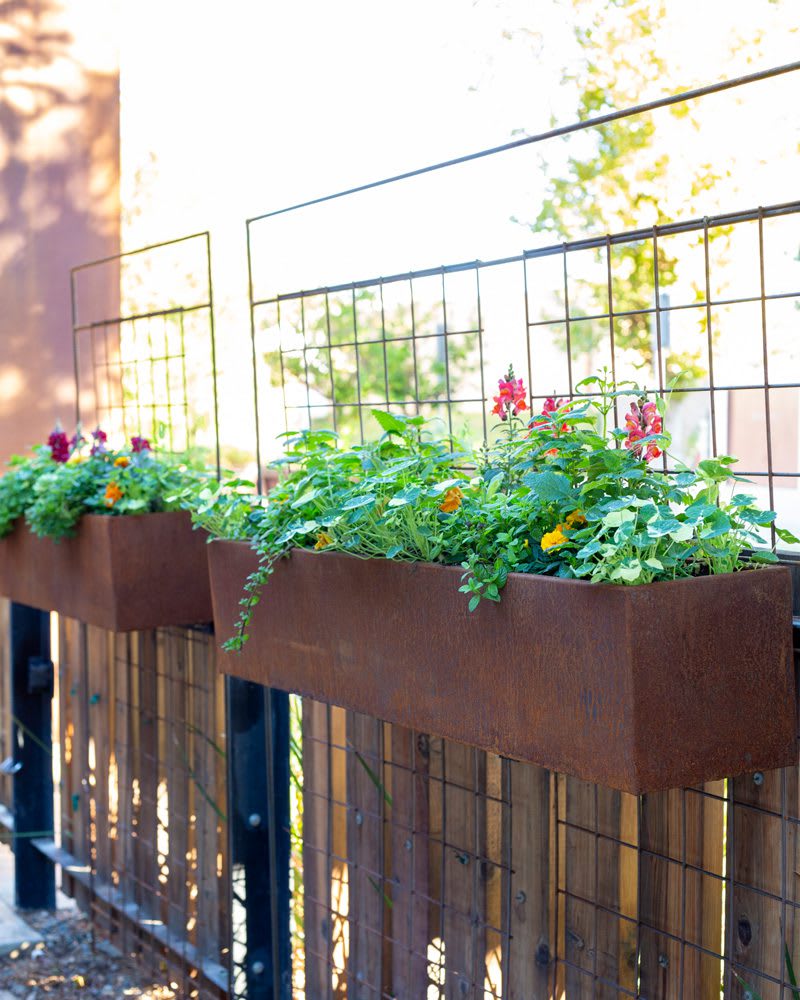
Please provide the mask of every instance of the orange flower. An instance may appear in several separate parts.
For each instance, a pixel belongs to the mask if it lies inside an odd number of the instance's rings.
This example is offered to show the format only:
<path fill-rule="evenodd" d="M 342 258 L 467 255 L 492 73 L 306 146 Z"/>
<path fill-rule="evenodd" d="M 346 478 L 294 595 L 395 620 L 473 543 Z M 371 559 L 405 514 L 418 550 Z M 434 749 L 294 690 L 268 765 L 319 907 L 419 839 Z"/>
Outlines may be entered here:
<path fill-rule="evenodd" d="M 558 524 L 554 530 L 545 534 L 541 540 L 541 547 L 544 552 L 554 547 L 560 546 L 568 541 L 567 537 L 563 533 L 564 524 Z"/>
<path fill-rule="evenodd" d="M 123 496 L 123 493 L 118 484 L 112 481 L 107 486 L 104 499 L 105 505 L 110 508 L 114 506 L 116 502 L 120 500 Z"/>
<path fill-rule="evenodd" d="M 114 460 L 114 466 L 122 468 L 126 467 L 130 464 L 130 460 L 128 456 L 121 455 Z"/>
<path fill-rule="evenodd" d="M 450 513 L 458 510 L 461 505 L 463 498 L 463 494 L 459 487 L 451 487 L 446 491 L 443 502 L 439 505 L 439 509 L 445 513 Z"/>
<path fill-rule="evenodd" d="M 318 534 L 316 543 L 314 547 L 315 550 L 321 550 L 333 544 L 333 538 L 327 533 L 321 530 Z"/>
<path fill-rule="evenodd" d="M 576 510 L 567 515 L 566 520 L 567 525 L 572 529 L 576 529 L 584 527 L 587 525 L 587 521 L 581 510 Z"/>

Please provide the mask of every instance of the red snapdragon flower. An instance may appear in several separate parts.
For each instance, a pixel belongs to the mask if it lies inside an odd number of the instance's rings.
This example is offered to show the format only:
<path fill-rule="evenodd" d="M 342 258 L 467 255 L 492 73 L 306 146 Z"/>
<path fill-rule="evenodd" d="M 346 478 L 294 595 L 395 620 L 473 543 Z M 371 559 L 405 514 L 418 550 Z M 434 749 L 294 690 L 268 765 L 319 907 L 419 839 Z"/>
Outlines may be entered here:
<path fill-rule="evenodd" d="M 70 448 L 69 441 L 66 434 L 62 429 L 58 422 L 54 429 L 50 434 L 48 438 L 47 443 L 51 451 L 51 456 L 54 461 L 61 463 L 66 463 L 70 455 Z"/>
<path fill-rule="evenodd" d="M 625 447 L 632 451 L 636 458 L 641 458 L 643 451 L 642 440 L 650 435 L 663 433 L 663 422 L 655 402 L 646 400 L 640 400 L 631 403 L 630 410 L 625 416 L 625 423 L 628 434 L 624 441 Z M 648 462 L 661 456 L 662 452 L 655 442 L 650 441 L 644 449 L 644 459 Z"/>
<path fill-rule="evenodd" d="M 521 412 L 528 409 L 526 398 L 526 390 L 522 379 L 515 379 L 513 367 L 509 366 L 506 377 L 498 380 L 499 395 L 493 397 L 495 405 L 491 412 L 499 416 L 502 421 L 506 421 L 509 416 L 516 416 Z"/>
<path fill-rule="evenodd" d="M 548 423 L 551 419 L 551 415 L 565 405 L 566 400 L 552 396 L 546 398 L 540 415 L 532 419 L 529 426 L 534 427 L 539 427 Z M 565 433 L 568 429 L 568 424 L 565 423 L 561 425 L 560 431 Z M 554 427 L 554 432 L 558 434 L 558 429 Z"/>
<path fill-rule="evenodd" d="M 152 450 L 149 440 L 141 436 L 133 436 L 131 439 L 131 445 L 133 453 L 140 453 Z"/>

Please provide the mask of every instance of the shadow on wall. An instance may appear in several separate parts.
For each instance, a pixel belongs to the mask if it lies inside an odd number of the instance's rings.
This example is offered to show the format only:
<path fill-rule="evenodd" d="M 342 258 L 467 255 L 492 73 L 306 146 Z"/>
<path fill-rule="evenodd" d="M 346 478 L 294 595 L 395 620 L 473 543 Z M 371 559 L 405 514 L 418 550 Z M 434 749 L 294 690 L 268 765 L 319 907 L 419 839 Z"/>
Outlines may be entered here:
<path fill-rule="evenodd" d="M 102 16 L 98 19 L 98 3 L 87 0 L 0 0 L 0 139 L 0 461 L 44 439 L 57 418 L 70 428 L 74 422 L 74 400 L 69 269 L 73 265 L 119 252 L 119 76 L 110 1 L 102 0 Z M 115 316 L 119 309 L 118 283 L 105 289 L 104 316 Z"/>

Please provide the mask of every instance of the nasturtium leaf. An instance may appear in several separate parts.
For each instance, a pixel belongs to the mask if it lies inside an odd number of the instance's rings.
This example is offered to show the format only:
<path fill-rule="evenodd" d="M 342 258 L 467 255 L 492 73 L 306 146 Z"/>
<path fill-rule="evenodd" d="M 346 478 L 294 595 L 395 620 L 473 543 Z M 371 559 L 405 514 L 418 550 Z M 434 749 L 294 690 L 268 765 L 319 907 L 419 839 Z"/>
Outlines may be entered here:
<path fill-rule="evenodd" d="M 402 546 L 398 545 L 394 545 L 388 549 L 385 555 L 387 559 L 392 559 L 396 557 L 402 550 Z"/>
<path fill-rule="evenodd" d="M 778 558 L 776 554 L 768 550 L 756 550 L 750 556 L 750 561 L 757 563 L 773 563 L 778 562 Z"/>
<path fill-rule="evenodd" d="M 679 524 L 679 527 L 669 532 L 669 537 L 678 542 L 684 542 L 690 540 L 694 534 L 694 529 L 692 525 L 686 524 Z"/>
<path fill-rule="evenodd" d="M 777 535 L 780 539 L 788 544 L 800 544 L 800 540 L 793 533 L 787 529 L 778 527 L 776 526 L 775 530 Z"/>
<path fill-rule="evenodd" d="M 699 537 L 705 540 L 711 539 L 727 533 L 731 530 L 731 523 L 729 518 L 720 510 L 716 510 L 714 514 L 707 518 L 704 525 L 699 532 Z"/>
<path fill-rule="evenodd" d="M 630 562 L 617 567 L 611 572 L 611 580 L 623 580 L 627 582 L 632 582 L 638 579 L 641 575 L 642 571 L 642 567 L 638 560 L 632 560 Z"/>
<path fill-rule="evenodd" d="M 369 504 L 374 503 L 376 499 L 374 495 L 365 495 L 361 496 L 352 497 L 342 504 L 342 510 L 351 510 L 363 507 Z"/>
<path fill-rule="evenodd" d="M 611 511 L 603 517 L 602 522 L 605 527 L 612 528 L 617 528 L 625 523 L 634 521 L 636 517 L 635 512 L 628 509 L 621 509 Z"/>

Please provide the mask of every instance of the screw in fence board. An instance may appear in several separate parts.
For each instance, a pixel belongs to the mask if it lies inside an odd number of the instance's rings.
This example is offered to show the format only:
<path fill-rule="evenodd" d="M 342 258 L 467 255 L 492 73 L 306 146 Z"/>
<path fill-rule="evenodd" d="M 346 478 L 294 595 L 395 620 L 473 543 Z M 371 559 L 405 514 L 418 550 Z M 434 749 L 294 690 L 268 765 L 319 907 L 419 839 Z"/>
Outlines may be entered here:
<path fill-rule="evenodd" d="M 347 963 L 348 1000 L 366 1000 L 383 993 L 383 940 L 385 899 L 383 834 L 385 798 L 387 794 L 383 762 L 383 737 L 382 724 L 379 720 L 356 713 L 347 713 L 347 856 L 349 860 L 349 953 Z"/>
<path fill-rule="evenodd" d="M 59 668 L 59 718 L 62 753 L 61 772 L 61 841 L 66 850 L 79 860 L 84 860 L 83 854 L 85 838 L 84 823 L 86 812 L 83 791 L 83 745 L 84 737 L 80 671 L 81 657 L 79 624 L 73 620 L 59 615 L 58 620 Z M 61 885 L 63 891 L 82 905 L 88 900 L 85 888 L 62 868 Z"/>
<path fill-rule="evenodd" d="M 484 985 L 485 963 L 485 886 L 480 874 L 485 851 L 485 814 L 486 754 L 472 747 L 448 741 L 442 741 L 443 812 L 442 907 L 444 911 L 443 938 L 445 957 L 445 1000 L 463 1000 L 464 996 L 479 995 Z"/>
<path fill-rule="evenodd" d="M 753 780 L 753 775 L 744 775 L 732 781 L 732 817 L 729 821 L 728 853 L 732 879 L 732 895 L 728 941 L 732 946 L 733 969 L 766 1000 L 790 996 L 784 954 L 784 941 L 791 946 L 794 940 L 796 918 L 793 892 L 797 884 L 794 862 L 797 846 L 796 824 L 785 820 L 798 814 L 797 768 L 788 768 L 764 772 L 759 783 Z M 743 1000 L 746 990 L 734 977 L 730 990 L 731 1000 Z M 757 973 L 763 973 L 775 982 L 759 979 Z M 744 965 L 756 973 L 743 970 Z"/>
<path fill-rule="evenodd" d="M 713 796 L 720 792 L 719 783 L 708 783 L 709 798 L 695 790 L 675 789 L 643 796 L 641 805 L 640 856 L 640 979 L 642 993 L 653 1000 L 715 999 L 719 997 L 720 963 L 713 955 L 722 953 L 722 889 L 723 801 Z"/>
<path fill-rule="evenodd" d="M 391 727 L 392 795 L 391 817 L 392 909 L 392 986 L 396 997 L 425 997 L 427 988 L 428 902 L 431 893 L 429 866 L 429 805 L 428 801 L 429 743 L 427 737 L 397 725 Z"/>
<path fill-rule="evenodd" d="M 191 806 L 190 786 L 191 752 L 191 735 L 187 726 L 187 700 L 189 696 L 187 660 L 188 652 L 185 634 L 177 629 L 164 629 L 163 633 L 165 682 L 167 693 L 167 708 L 165 712 L 166 772 L 168 812 L 166 875 L 167 879 L 166 892 L 168 908 L 167 926 L 171 938 L 179 949 L 189 934 L 189 894 L 191 886 L 196 885 L 198 856 L 194 846 L 195 821 L 191 817 L 197 813 Z M 202 783 L 202 775 L 195 771 L 194 781 Z"/>
<path fill-rule="evenodd" d="M 32 845 L 31 835 L 52 836 L 54 824 L 53 804 L 51 702 L 53 692 L 52 681 L 36 682 L 30 670 L 32 661 L 50 661 L 50 621 L 48 613 L 21 604 L 11 604 L 10 619 L 14 763 L 21 766 L 14 776 L 13 787 L 15 878 L 15 902 L 20 909 L 55 909 L 55 875 L 52 863 Z"/>
<path fill-rule="evenodd" d="M 132 822 L 132 800 L 133 728 L 136 724 L 135 714 L 131 706 L 131 678 L 133 645 L 136 639 L 130 634 L 117 634 L 113 637 L 114 647 L 113 673 L 114 721 L 112 748 L 116 762 L 116 784 L 117 794 L 114 865 L 123 908 L 133 901 L 135 893 L 134 874 L 135 831 Z M 119 949 L 127 954 L 133 948 L 131 923 L 122 920 L 120 927 Z"/>
<path fill-rule="evenodd" d="M 110 752 L 113 745 L 113 735 L 111 709 L 113 698 L 111 685 L 113 668 L 113 633 L 88 625 L 86 650 L 89 688 L 88 706 L 90 751 L 89 760 L 90 822 L 92 826 L 91 842 L 93 850 L 92 865 L 97 879 L 105 884 L 110 883 L 114 845 L 111 835 L 109 809 L 109 788 Z"/>
<path fill-rule="evenodd" d="M 620 849 L 619 844 L 621 804 L 620 793 L 570 777 L 566 778 L 565 943 L 567 996 L 577 998 L 617 999 L 618 991 L 613 984 L 617 981 L 625 924 L 618 915 L 620 908 Z"/>
<path fill-rule="evenodd" d="M 149 630 L 138 633 L 138 654 L 135 672 L 138 712 L 137 775 L 138 783 L 135 806 L 136 813 L 137 847 L 135 874 L 137 890 L 136 901 L 144 914 L 153 919 L 161 920 L 161 896 L 157 865 L 158 837 L 157 802 L 161 771 L 158 723 L 159 709 L 158 692 L 159 656 L 157 631 Z"/>
<path fill-rule="evenodd" d="M 214 726 L 215 693 L 217 680 L 213 656 L 213 636 L 203 633 L 184 633 L 183 640 L 187 645 L 189 679 L 186 738 L 191 740 L 192 752 L 190 758 L 195 781 L 189 781 L 191 811 L 196 816 L 194 841 L 197 852 L 197 878 L 198 890 L 194 913 L 196 918 L 196 943 L 200 954 L 216 962 L 220 962 L 225 924 L 221 909 L 217 863 L 222 818 L 217 810 L 224 812 L 224 803 L 219 802 L 221 782 L 225 777 L 220 773 L 225 753 L 220 734 L 224 728 Z"/>
<path fill-rule="evenodd" d="M 508 978 L 503 990 L 509 1000 L 546 1000 L 549 994 L 553 948 L 550 933 L 550 772 L 536 766 L 509 761 L 506 788 L 503 797 L 512 803 L 510 839 L 510 883 L 508 894 L 510 899 L 509 926 L 510 941 L 508 961 L 506 965 Z"/>
<path fill-rule="evenodd" d="M 330 755 L 329 706 L 310 699 L 302 699 L 303 834 L 303 863 L 305 979 L 306 996 L 331 1000 L 331 955 L 332 943 L 331 878 L 329 850 L 331 792 L 329 767 Z"/>
<path fill-rule="evenodd" d="M 229 769 L 228 806 L 231 864 L 243 866 L 245 878 L 247 1000 L 289 1000 L 291 989 L 291 951 L 289 921 L 290 820 L 289 815 L 289 715 L 287 694 L 229 676 L 227 680 L 228 752 Z"/>

